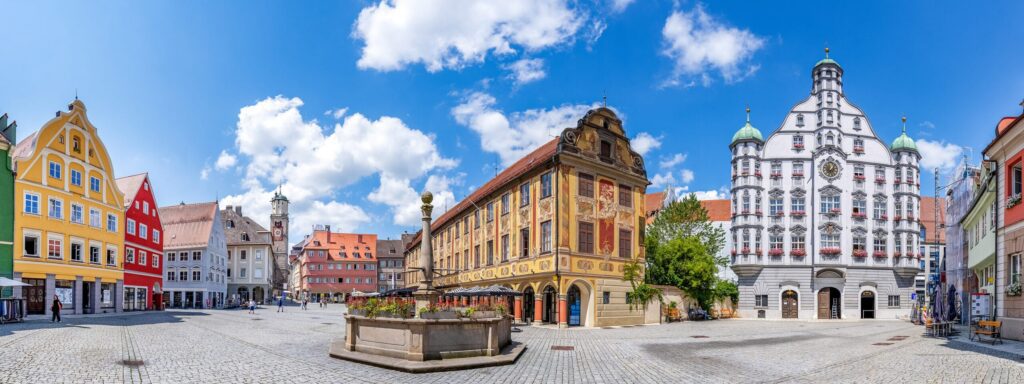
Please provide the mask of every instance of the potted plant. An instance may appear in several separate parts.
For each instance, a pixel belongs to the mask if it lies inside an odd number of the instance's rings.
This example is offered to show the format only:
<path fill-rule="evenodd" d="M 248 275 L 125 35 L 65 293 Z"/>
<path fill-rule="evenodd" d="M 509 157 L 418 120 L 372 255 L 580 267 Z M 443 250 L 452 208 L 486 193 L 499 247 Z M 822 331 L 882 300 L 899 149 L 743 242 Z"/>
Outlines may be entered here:
<path fill-rule="evenodd" d="M 1022 285 L 1019 280 L 1018 282 L 1008 285 L 1006 289 L 1006 294 L 1009 296 L 1021 296 L 1022 294 Z"/>
<path fill-rule="evenodd" d="M 877 258 L 882 258 L 886 257 L 886 253 L 883 251 L 874 251 L 873 256 Z"/>
<path fill-rule="evenodd" d="M 1021 203 L 1021 194 L 1014 194 L 1007 199 L 1007 208 L 1011 208 Z"/>
<path fill-rule="evenodd" d="M 772 248 L 771 250 L 770 248 L 769 255 L 772 256 L 782 256 L 783 254 L 783 250 L 780 248 Z"/>
<path fill-rule="evenodd" d="M 801 257 L 806 256 L 806 250 L 801 248 L 802 249 L 795 249 L 791 251 L 791 255 L 797 257 Z"/>
<path fill-rule="evenodd" d="M 866 257 L 867 255 L 867 251 L 863 249 L 855 249 L 853 252 L 853 256 L 856 257 Z"/>
<path fill-rule="evenodd" d="M 494 318 L 498 316 L 497 312 L 491 305 L 487 304 L 479 304 L 475 306 L 475 310 L 470 314 L 470 318 L 478 319 L 485 318 Z"/>

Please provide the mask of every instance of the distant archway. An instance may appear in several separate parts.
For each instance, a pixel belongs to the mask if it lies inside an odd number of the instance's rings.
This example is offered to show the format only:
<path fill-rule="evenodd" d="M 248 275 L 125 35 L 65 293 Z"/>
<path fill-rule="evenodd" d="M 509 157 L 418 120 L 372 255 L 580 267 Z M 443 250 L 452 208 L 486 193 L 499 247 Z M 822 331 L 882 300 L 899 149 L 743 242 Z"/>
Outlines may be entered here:
<path fill-rule="evenodd" d="M 523 306 L 523 317 L 521 320 L 525 323 L 530 323 L 534 319 L 535 313 L 535 294 L 534 290 L 531 286 L 527 286 L 523 292 L 522 304 Z"/>
<path fill-rule="evenodd" d="M 550 284 L 544 288 L 543 295 L 543 306 L 542 321 L 545 323 L 557 323 L 556 308 L 558 304 L 557 291 Z"/>

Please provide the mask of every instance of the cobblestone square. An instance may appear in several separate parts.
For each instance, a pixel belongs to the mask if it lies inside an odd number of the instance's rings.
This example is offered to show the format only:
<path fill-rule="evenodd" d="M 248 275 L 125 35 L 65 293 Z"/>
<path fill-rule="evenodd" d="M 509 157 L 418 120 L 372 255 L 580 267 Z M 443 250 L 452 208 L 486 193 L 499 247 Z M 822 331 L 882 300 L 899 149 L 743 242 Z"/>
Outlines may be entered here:
<path fill-rule="evenodd" d="M 769 382 L 774 383 L 865 382 L 1024 383 L 1024 361 L 1018 355 L 993 353 L 970 344 L 923 337 L 921 328 L 900 321 L 812 322 L 727 320 L 609 329 L 562 329 L 524 326 L 513 338 L 526 344 L 528 349 L 515 365 L 445 373 L 407 374 L 328 358 L 327 352 L 329 340 L 344 336 L 343 306 L 302 310 L 290 306 L 285 313 L 276 313 L 274 308 L 265 308 L 250 316 L 244 310 L 172 311 L 104 317 L 66 319 L 59 326 L 42 320 L 0 326 L 0 382 L 9 383 L 291 383 L 592 383 Z M 141 360 L 142 366 L 134 367 L 131 362 Z"/>

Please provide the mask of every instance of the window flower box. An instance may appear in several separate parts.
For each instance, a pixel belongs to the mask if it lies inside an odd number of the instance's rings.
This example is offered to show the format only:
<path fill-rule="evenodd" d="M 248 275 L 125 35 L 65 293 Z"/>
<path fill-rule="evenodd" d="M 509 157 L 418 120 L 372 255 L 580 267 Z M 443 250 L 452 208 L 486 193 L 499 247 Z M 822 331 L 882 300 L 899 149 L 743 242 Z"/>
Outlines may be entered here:
<path fill-rule="evenodd" d="M 749 172 L 747 171 L 743 171 L 741 174 L 741 176 L 749 176 Z"/>
<path fill-rule="evenodd" d="M 886 257 L 886 253 L 883 251 L 874 251 L 873 256 L 877 258 L 884 258 Z"/>
<path fill-rule="evenodd" d="M 854 212 L 856 213 L 852 213 L 852 217 L 856 219 L 864 219 L 867 217 L 866 213 L 860 212 Z"/>
<path fill-rule="evenodd" d="M 857 249 L 853 250 L 853 256 L 856 257 L 866 257 L 867 255 L 867 251 L 862 249 Z"/>
<path fill-rule="evenodd" d="M 839 255 L 841 252 L 840 248 L 836 247 L 827 247 L 821 249 L 820 252 L 823 255 L 833 256 L 834 255 Z"/>
<path fill-rule="evenodd" d="M 774 248 L 769 251 L 769 255 L 772 256 L 782 256 L 783 254 L 783 250 L 780 248 Z"/>
<path fill-rule="evenodd" d="M 791 175 L 794 177 L 796 177 L 800 178 L 804 177 L 804 173 L 802 172 L 795 172 Z"/>
<path fill-rule="evenodd" d="M 801 210 L 799 211 L 793 211 L 791 212 L 791 216 L 796 217 L 802 217 L 806 215 L 806 212 Z"/>
<path fill-rule="evenodd" d="M 762 173 L 760 172 L 755 172 L 754 175 L 755 177 L 760 178 L 762 177 Z"/>
<path fill-rule="evenodd" d="M 735 249 L 734 249 L 731 251 L 731 255 L 734 256 L 738 255 L 737 254 L 737 250 Z"/>
<path fill-rule="evenodd" d="M 888 220 L 888 218 L 887 214 L 884 214 L 879 217 L 879 220 L 886 221 Z"/>
<path fill-rule="evenodd" d="M 902 253 L 900 251 L 896 251 L 893 253 L 894 257 L 898 257 L 902 256 Z"/>
<path fill-rule="evenodd" d="M 755 254 L 759 256 L 762 255 L 763 255 L 762 249 L 758 248 L 755 250 Z"/>
<path fill-rule="evenodd" d="M 1006 294 L 1009 296 L 1021 296 L 1022 294 L 1022 286 L 1020 282 L 1016 282 L 1018 283 L 1011 284 L 1007 286 L 1006 290 Z"/>
<path fill-rule="evenodd" d="M 756 212 L 755 210 L 755 215 L 758 216 L 759 216 L 763 215 L 763 211 L 759 210 L 757 210 Z"/>
<path fill-rule="evenodd" d="M 878 184 L 884 184 L 886 180 L 885 178 L 876 178 L 875 181 Z"/>
<path fill-rule="evenodd" d="M 901 221 L 902 219 L 903 218 L 899 215 L 897 215 L 894 217 L 894 221 Z"/>
<path fill-rule="evenodd" d="M 801 257 L 806 256 L 806 250 L 804 249 L 794 249 L 790 252 L 791 256 L 797 257 Z"/>
<path fill-rule="evenodd" d="M 896 185 L 900 185 L 901 183 L 902 182 L 898 179 L 896 179 L 895 181 L 894 179 L 894 184 Z"/>
<path fill-rule="evenodd" d="M 1011 208 L 1021 203 L 1021 194 L 1015 194 L 1010 196 L 1007 200 L 1006 204 L 1007 208 Z"/>
<path fill-rule="evenodd" d="M 831 208 L 829 211 L 830 214 L 839 214 L 841 213 L 841 209 L 839 208 Z"/>
<path fill-rule="evenodd" d="M 853 151 L 854 153 L 863 154 L 865 150 L 864 151 L 864 147 L 859 147 L 855 146 L 853 149 Z"/>
<path fill-rule="evenodd" d="M 793 148 L 799 150 L 804 149 L 805 147 L 805 145 L 803 144 L 793 144 Z"/>
<path fill-rule="evenodd" d="M 750 211 L 748 210 L 745 210 L 741 211 L 741 214 L 744 215 L 749 215 L 750 213 Z"/>
<path fill-rule="evenodd" d="M 859 181 L 863 181 L 867 178 L 863 175 L 854 175 L 854 180 Z"/>
<path fill-rule="evenodd" d="M 784 217 L 785 215 L 784 211 L 779 211 L 775 213 L 776 218 L 777 217 Z"/>
<path fill-rule="evenodd" d="M 746 248 L 742 248 L 740 252 L 742 254 L 750 254 L 752 249 L 744 247 Z"/>

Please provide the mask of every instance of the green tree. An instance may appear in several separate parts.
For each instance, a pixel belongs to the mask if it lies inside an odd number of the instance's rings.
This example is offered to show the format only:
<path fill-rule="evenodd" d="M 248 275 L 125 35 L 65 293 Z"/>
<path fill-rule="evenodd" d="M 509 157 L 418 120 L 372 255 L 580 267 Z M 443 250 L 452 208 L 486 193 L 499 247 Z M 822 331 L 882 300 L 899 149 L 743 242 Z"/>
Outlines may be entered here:
<path fill-rule="evenodd" d="M 724 245 L 725 231 L 711 223 L 706 211 L 695 196 L 691 195 L 679 201 L 673 202 L 660 212 L 648 229 L 645 240 L 647 268 L 646 283 L 676 286 L 698 301 L 702 308 L 709 310 L 717 297 L 719 280 L 717 276 L 718 268 L 726 266 L 725 258 L 716 256 Z"/>

